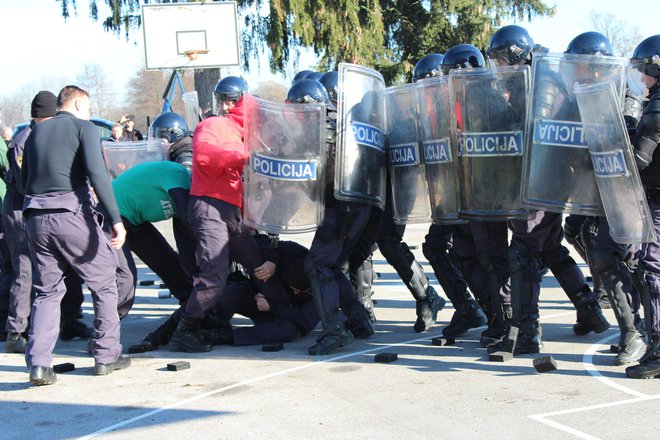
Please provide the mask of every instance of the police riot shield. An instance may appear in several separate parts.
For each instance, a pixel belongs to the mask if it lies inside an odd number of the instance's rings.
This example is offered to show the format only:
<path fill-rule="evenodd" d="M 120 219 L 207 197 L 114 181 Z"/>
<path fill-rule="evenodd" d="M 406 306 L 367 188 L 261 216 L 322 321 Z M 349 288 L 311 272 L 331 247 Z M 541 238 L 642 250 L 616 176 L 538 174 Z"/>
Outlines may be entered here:
<path fill-rule="evenodd" d="M 428 184 L 432 221 L 436 224 L 448 224 L 463 223 L 467 220 L 458 217 L 458 192 L 456 160 L 452 152 L 450 138 L 450 128 L 451 114 L 449 102 L 449 78 L 445 76 L 426 79 L 415 84 L 418 90 L 419 108 L 419 129 L 423 160 Z"/>
<path fill-rule="evenodd" d="M 337 140 L 334 193 L 335 199 L 372 205 L 384 209 L 386 194 L 386 156 L 384 147 L 385 119 L 385 86 L 383 76 L 375 70 L 351 64 L 341 63 L 339 67 L 338 88 Z"/>
<path fill-rule="evenodd" d="M 527 149 L 524 160 L 522 194 L 523 205 L 532 209 L 539 209 L 561 213 L 599 216 L 604 214 L 574 92 L 573 87 L 575 83 L 585 85 L 606 81 L 614 82 L 618 99 L 623 103 L 625 65 L 626 59 L 596 55 L 552 54 L 539 54 L 533 61 L 532 89 L 527 124 L 528 130 L 526 142 Z"/>
<path fill-rule="evenodd" d="M 627 132 L 616 90 L 612 82 L 604 82 L 586 86 L 575 86 L 575 93 L 584 129 L 585 138 L 591 158 L 597 184 L 610 230 L 611 237 L 615 242 L 625 244 L 646 243 L 656 241 L 653 223 Z"/>
<path fill-rule="evenodd" d="M 393 220 L 398 224 L 427 223 L 431 220 L 427 181 L 423 162 L 421 158 L 419 142 L 418 117 L 418 102 L 415 84 L 406 84 L 385 89 L 385 100 L 387 119 L 386 150 L 388 164 L 392 198 Z"/>
<path fill-rule="evenodd" d="M 450 72 L 450 96 L 454 111 L 453 124 L 455 135 L 452 140 L 458 160 L 459 192 L 459 215 L 464 218 L 483 221 L 498 221 L 528 218 L 528 210 L 521 208 L 520 189 L 524 140 L 525 109 L 529 71 L 528 66 L 505 66 L 492 69 L 455 69 Z"/>
<path fill-rule="evenodd" d="M 258 230 L 273 233 L 301 233 L 315 230 L 322 220 L 323 204 L 322 194 L 324 179 L 323 169 L 325 142 L 325 104 L 291 104 L 277 103 L 255 98 L 255 105 L 248 110 L 245 127 L 245 141 L 250 154 L 245 167 L 244 180 L 244 222 Z"/>
<path fill-rule="evenodd" d="M 162 139 L 147 139 L 149 140 L 137 141 L 116 142 L 110 141 L 102 141 L 103 153 L 107 168 L 112 178 L 115 178 L 128 169 L 143 162 L 158 161 L 167 160 L 168 144 Z"/>

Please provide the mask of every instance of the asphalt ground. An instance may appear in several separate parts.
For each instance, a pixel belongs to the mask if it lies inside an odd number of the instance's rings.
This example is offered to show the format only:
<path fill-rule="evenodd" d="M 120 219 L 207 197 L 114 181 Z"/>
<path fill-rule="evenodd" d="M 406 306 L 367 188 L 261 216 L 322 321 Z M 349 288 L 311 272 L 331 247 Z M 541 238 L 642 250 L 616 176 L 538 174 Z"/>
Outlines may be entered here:
<path fill-rule="evenodd" d="M 549 274 L 544 277 L 540 303 L 545 353 L 553 356 L 559 369 L 539 374 L 533 367 L 534 356 L 522 356 L 505 363 L 490 362 L 478 342 L 481 329 L 474 329 L 450 346 L 431 345 L 453 313 L 450 303 L 440 312 L 438 322 L 428 333 L 414 334 L 414 301 L 391 267 L 378 252 L 373 259 L 380 277 L 374 284 L 377 317 L 376 336 L 358 341 L 326 357 L 310 357 L 306 349 L 315 342 L 312 335 L 286 345 L 281 352 L 262 352 L 260 347 L 215 347 L 211 353 L 196 354 L 176 353 L 167 349 L 132 355 L 132 367 L 104 376 L 93 376 L 93 359 L 86 352 L 86 341 L 57 341 L 54 364 L 72 362 L 76 370 L 58 375 L 57 384 L 41 387 L 30 386 L 23 355 L 0 353 L 0 439 L 265 439 L 482 439 L 601 439 L 660 438 L 660 380 L 634 380 L 626 378 L 623 367 L 613 367 L 609 346 L 617 341 L 618 333 L 611 310 L 604 311 L 613 327 L 602 334 L 577 337 L 571 332 L 576 313 L 555 279 Z M 122 340 L 125 350 L 157 326 L 177 307 L 174 298 L 158 298 L 159 280 L 143 265 L 138 278 L 157 281 L 154 286 L 138 287 L 135 307 L 122 323 Z M 410 225 L 405 235 L 436 289 L 441 292 L 429 265 L 422 260 L 421 245 L 427 226 Z M 390 363 L 375 363 L 377 353 L 396 353 L 399 359 Z M 191 368 L 180 371 L 167 371 L 167 363 L 187 360 Z M 90 297 L 86 294 L 84 321 L 91 326 L 93 315 Z M 310 234 L 283 237 L 309 244 Z M 247 319 L 235 318 L 235 325 L 248 325 Z"/>

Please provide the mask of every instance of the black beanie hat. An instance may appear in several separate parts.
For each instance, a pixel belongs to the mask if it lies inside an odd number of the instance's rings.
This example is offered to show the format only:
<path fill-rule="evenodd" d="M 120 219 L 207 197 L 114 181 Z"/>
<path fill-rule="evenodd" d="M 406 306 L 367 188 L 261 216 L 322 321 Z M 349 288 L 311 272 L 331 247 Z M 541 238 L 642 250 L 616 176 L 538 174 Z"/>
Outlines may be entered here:
<path fill-rule="evenodd" d="M 301 258 L 293 262 L 288 268 L 282 275 L 283 280 L 288 286 L 293 287 L 300 290 L 306 290 L 310 288 L 310 281 L 304 269 L 304 263 L 305 259 Z"/>
<path fill-rule="evenodd" d="M 57 97 L 51 92 L 41 90 L 43 91 L 39 91 L 32 101 L 31 106 L 31 118 L 38 118 L 51 117 L 56 115 L 57 111 Z"/>

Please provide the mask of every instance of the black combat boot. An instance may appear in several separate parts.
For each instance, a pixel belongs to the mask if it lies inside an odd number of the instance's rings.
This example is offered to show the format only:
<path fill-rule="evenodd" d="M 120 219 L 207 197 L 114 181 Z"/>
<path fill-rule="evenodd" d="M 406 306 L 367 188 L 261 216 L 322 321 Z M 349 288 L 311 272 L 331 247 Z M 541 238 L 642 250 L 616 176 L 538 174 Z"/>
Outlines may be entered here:
<path fill-rule="evenodd" d="M 200 330 L 201 319 L 188 318 L 182 315 L 176 329 L 173 334 L 170 341 L 170 347 L 173 351 L 194 352 L 207 352 L 212 350 L 212 345 L 205 339 Z"/>
<path fill-rule="evenodd" d="M 453 339 L 465 333 L 472 328 L 476 328 L 489 324 L 486 316 L 475 300 L 470 299 L 457 310 L 454 313 L 449 324 L 442 331 L 443 336 L 449 339 Z"/>
<path fill-rule="evenodd" d="M 646 352 L 642 357 L 639 364 L 637 365 L 626 368 L 626 375 L 631 378 L 641 379 L 660 378 L 660 333 L 655 332 L 651 336 L 651 342 Z"/>
<path fill-rule="evenodd" d="M 511 325 L 512 314 L 512 310 L 511 306 L 503 306 L 500 312 L 494 317 L 493 322 L 490 323 L 488 329 L 481 333 L 480 343 L 481 347 L 488 347 L 499 343 L 505 339 L 509 333 Z"/>
<path fill-rule="evenodd" d="M 576 335 L 585 335 L 591 332 L 602 333 L 610 328 L 610 324 L 604 316 L 598 302 L 596 295 L 589 290 L 578 293 L 571 297 L 577 310 L 577 322 L 573 325 L 573 330 Z"/>
<path fill-rule="evenodd" d="M 527 316 L 521 323 L 514 351 L 514 355 L 527 354 L 538 354 L 543 350 L 542 335 L 541 328 L 538 320 L 538 316 Z"/>
<path fill-rule="evenodd" d="M 432 286 L 428 286 L 425 293 L 426 299 L 416 300 L 416 311 L 417 319 L 413 327 L 415 332 L 420 333 L 429 329 L 436 321 L 438 312 L 444 308 L 446 301 L 444 298 L 440 297 Z"/>
<path fill-rule="evenodd" d="M 336 320 L 328 322 L 323 331 L 316 339 L 317 343 L 309 348 L 308 351 L 310 355 L 326 355 L 332 353 L 337 349 L 353 342 L 354 338 L 350 331 L 346 330 L 343 321 Z"/>
<path fill-rule="evenodd" d="M 346 326 L 353 336 L 358 339 L 365 339 L 370 337 L 375 334 L 375 329 L 368 313 L 362 304 L 358 303 L 347 313 L 347 319 Z"/>
<path fill-rule="evenodd" d="M 161 346 L 169 344 L 171 338 L 178 325 L 178 319 L 173 314 L 161 325 L 155 330 L 146 335 L 142 341 L 141 344 L 147 352 L 155 350 Z"/>
<path fill-rule="evenodd" d="M 620 366 L 636 362 L 642 357 L 646 350 L 646 344 L 640 334 L 635 331 L 633 332 L 622 333 L 618 345 L 618 352 L 614 360 L 614 366 Z"/>

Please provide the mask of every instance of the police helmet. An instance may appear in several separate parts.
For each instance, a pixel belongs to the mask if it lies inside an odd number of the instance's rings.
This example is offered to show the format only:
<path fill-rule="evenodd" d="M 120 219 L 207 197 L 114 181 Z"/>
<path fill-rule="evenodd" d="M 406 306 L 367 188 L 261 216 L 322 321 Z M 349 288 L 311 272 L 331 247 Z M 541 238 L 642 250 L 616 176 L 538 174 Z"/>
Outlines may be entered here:
<path fill-rule="evenodd" d="M 215 87 L 214 92 L 217 101 L 221 102 L 231 100 L 238 101 L 245 93 L 246 95 L 248 89 L 246 83 L 241 78 L 234 76 L 227 76 L 219 81 Z"/>
<path fill-rule="evenodd" d="M 522 61 L 527 63 L 531 61 L 531 55 L 535 45 L 533 40 L 530 36 L 525 28 L 515 25 L 509 25 L 501 28 L 491 37 L 488 48 L 488 57 L 492 60 L 503 60 L 509 65 L 517 64 Z"/>
<path fill-rule="evenodd" d="M 609 39 L 604 35 L 598 32 L 590 31 L 581 34 L 575 37 L 569 44 L 565 52 L 568 54 L 593 55 L 613 56 L 613 50 Z"/>
<path fill-rule="evenodd" d="M 442 74 L 441 66 L 443 58 L 443 55 L 436 53 L 432 53 L 421 58 L 416 64 L 413 70 L 413 82 L 416 82 L 422 79 L 438 76 Z"/>
<path fill-rule="evenodd" d="M 646 38 L 638 45 L 634 51 L 630 61 L 631 66 L 641 72 L 656 79 L 660 79 L 660 34 Z"/>
<path fill-rule="evenodd" d="M 485 67 L 485 61 L 483 55 L 475 46 L 468 44 L 459 44 L 449 49 L 443 57 L 441 66 L 444 74 L 449 74 L 450 69 L 461 68 L 481 68 Z"/>
<path fill-rule="evenodd" d="M 310 70 L 301 70 L 303 71 L 299 71 L 294 77 L 292 81 L 292 85 L 304 79 L 306 79 L 309 74 L 313 73 L 315 73 Z"/>
<path fill-rule="evenodd" d="M 338 99 L 338 71 L 329 71 L 322 75 L 319 81 L 324 87 L 326 90 L 330 99 L 336 102 Z"/>
<path fill-rule="evenodd" d="M 179 114 L 172 112 L 166 112 L 155 118 L 151 127 L 151 131 L 153 139 L 158 139 L 162 138 L 167 140 L 171 143 L 177 142 L 189 134 L 189 130 L 186 121 Z"/>
<path fill-rule="evenodd" d="M 292 85 L 287 94 L 286 103 L 293 103 L 306 104 L 313 103 L 325 103 L 330 99 L 324 87 L 319 81 L 308 79 L 303 79 Z"/>
<path fill-rule="evenodd" d="M 323 73 L 319 72 L 311 72 L 304 78 L 306 79 L 310 79 L 314 80 L 319 81 L 320 79 L 323 75 Z"/>

